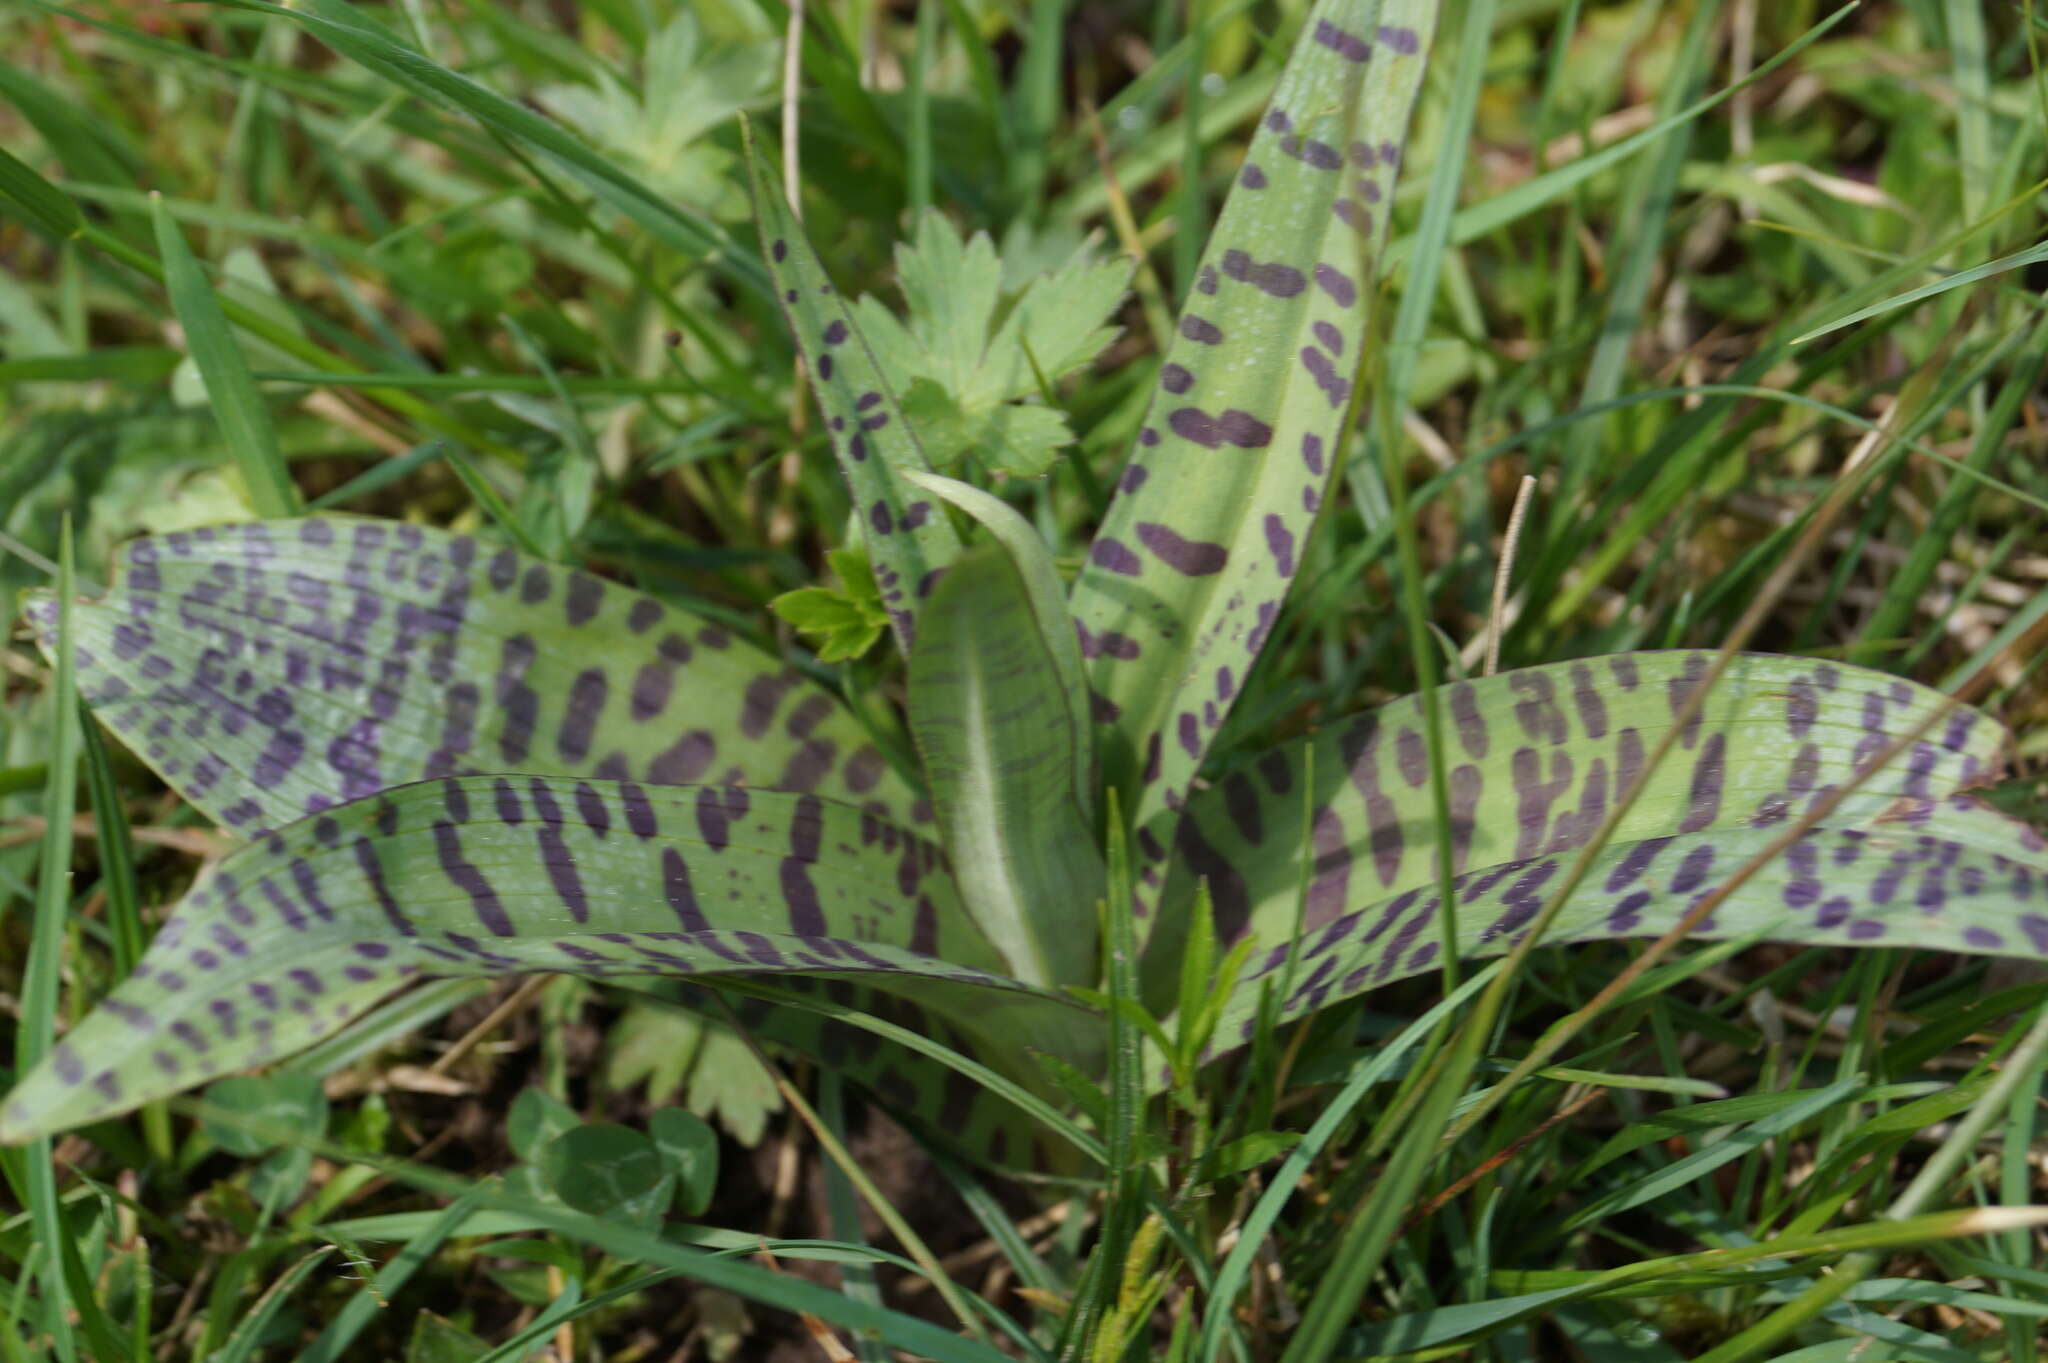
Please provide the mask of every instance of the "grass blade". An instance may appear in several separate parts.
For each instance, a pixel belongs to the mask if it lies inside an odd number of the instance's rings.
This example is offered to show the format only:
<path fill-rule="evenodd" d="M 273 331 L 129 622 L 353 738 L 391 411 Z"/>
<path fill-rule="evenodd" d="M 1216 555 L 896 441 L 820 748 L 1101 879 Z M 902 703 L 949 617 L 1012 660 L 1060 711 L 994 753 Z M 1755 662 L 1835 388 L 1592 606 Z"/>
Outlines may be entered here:
<path fill-rule="evenodd" d="M 80 709 L 71 650 L 65 649 L 56 667 L 50 700 L 54 722 L 44 799 L 47 823 L 41 844 L 35 917 L 21 995 L 21 1020 L 14 1051 L 18 1074 L 43 1063 L 56 1044 L 59 968 L 69 925 L 73 810 L 76 806 Z M 24 1150 L 25 1197 L 36 1242 L 44 1251 L 42 1308 L 58 1358 L 69 1363 L 81 1356 L 69 1322 L 71 1308 L 94 1309 L 89 1301 L 73 1303 L 62 1261 L 70 1244 L 57 1188 L 51 1138 L 43 1135 Z M 62 536 L 56 588 L 58 595 L 56 629 L 59 639 L 70 639 L 75 576 L 72 539 L 68 520 Z"/>
<path fill-rule="evenodd" d="M 183 235 L 165 211 L 160 195 L 151 195 L 151 207 L 167 290 L 186 335 L 187 343 L 205 381 L 208 400 L 256 509 L 264 518 L 286 518 L 298 514 L 300 501 L 287 469 L 271 415 L 221 306 Z"/>

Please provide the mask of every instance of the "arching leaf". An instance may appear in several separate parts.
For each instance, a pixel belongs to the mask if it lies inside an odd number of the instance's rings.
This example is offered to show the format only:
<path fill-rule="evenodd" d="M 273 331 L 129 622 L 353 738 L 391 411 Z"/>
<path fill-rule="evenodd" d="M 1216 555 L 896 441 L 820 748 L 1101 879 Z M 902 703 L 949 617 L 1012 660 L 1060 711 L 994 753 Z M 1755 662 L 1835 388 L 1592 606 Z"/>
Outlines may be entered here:
<path fill-rule="evenodd" d="M 537 969 L 606 976 L 802 973 L 930 983 L 937 998 L 947 985 L 973 984 L 985 995 L 953 1018 L 968 1035 L 1003 1034 L 1010 999 L 1038 1011 L 1061 1002 L 997 973 L 1002 962 L 961 911 L 939 849 L 870 813 L 815 796 L 723 786 L 659 787 L 623 782 L 498 776 L 426 781 L 337 808 L 265 835 L 204 874 L 157 936 L 137 971 L 64 1040 L 0 1107 L 0 1141 L 102 1118 L 225 1073 L 281 1056 L 328 1034 L 402 983 L 423 975 L 497 975 Z"/>
<path fill-rule="evenodd" d="M 780 189 L 770 180 L 747 125 L 742 122 L 755 212 L 775 292 L 806 366 L 857 515 L 895 635 L 907 654 L 913 640 L 918 605 L 960 550 L 959 540 L 941 505 L 904 481 L 904 470 L 930 472 L 932 467 L 905 419 L 896 396 Z"/>
<path fill-rule="evenodd" d="M 1731 894 L 1694 933 L 1703 940 L 1760 934 L 1766 940 L 1823 946 L 1912 948 L 2048 960 L 2048 848 L 2038 832 L 1969 797 L 1954 795 L 1943 801 L 1911 802 L 1896 821 L 1816 828 Z M 1544 939 L 1556 943 L 1660 936 L 1782 831 L 1740 824 L 1704 832 L 1609 844 Z M 1435 889 L 1415 888 L 1396 896 L 1373 896 L 1303 937 L 1294 966 L 1294 991 L 1282 1002 L 1281 1017 L 1296 1017 L 1377 985 L 1439 968 Z M 1473 958 L 1504 953 L 1540 908 L 1571 857 L 1561 852 L 1471 870 L 1458 877 L 1460 956 Z M 1249 1038 L 1258 1008 L 1259 981 L 1284 968 L 1296 949 L 1284 944 L 1257 953 L 1225 1009 L 1216 1050 L 1226 1050 Z"/>
<path fill-rule="evenodd" d="M 984 542 L 959 559 L 928 600 L 909 668 L 909 715 L 964 904 L 1024 982 L 1042 986 L 1092 983 L 1096 976 L 1095 907 L 1104 890 L 1104 863 L 1079 795 L 1087 773 L 1075 771 L 1076 707 L 1057 660 L 1056 644 L 1071 646 L 1072 638 L 1061 602 L 1033 596 L 1004 545 Z M 1038 613 L 1041 607 L 1060 612 L 1049 622 Z"/>
<path fill-rule="evenodd" d="M 1071 597 L 1108 730 L 1103 741 L 1106 776 L 1134 798 L 1135 826 L 1179 805 L 1273 624 L 1332 476 L 1370 310 L 1408 118 L 1434 28 L 1436 5 L 1425 0 L 1323 0 L 1310 15 L 1213 233 L 1136 449 Z M 1149 854 L 1140 869 L 1162 869 Z"/>
<path fill-rule="evenodd" d="M 1178 825 L 1159 819 L 1140 838 L 1175 840 L 1164 903 L 1181 904 L 1207 879 L 1221 940 L 1254 936 L 1253 972 L 1284 965 L 1298 910 L 1306 914 L 1295 980 L 1321 1003 L 1428 967 L 1435 954 L 1435 825 L 1419 702 L 1412 696 L 1268 753 L 1237 768 L 1191 803 Z M 1559 938 L 1659 934 L 1704 891 L 1946 702 L 1939 694 L 1879 672 L 1804 659 L 1743 654 L 1731 663 L 1643 796 L 1632 807 L 1554 934 Z M 1572 855 L 1586 843 L 1706 674 L 1712 654 L 1679 651 L 1629 654 L 1533 668 L 1449 687 L 1444 697 L 1461 935 L 1471 951 L 1504 943 L 1537 909 Z M 2039 837 L 1957 794 L 1994 776 L 2007 752 L 2001 725 L 1959 706 L 1898 761 L 1874 773 L 1826 818 L 1824 829 L 1752 882 L 1716 921 L 1720 936 L 1764 928 L 1797 941 L 1879 940 L 1863 920 L 1886 921 L 1885 941 L 1958 950 L 2041 952 L 1993 859 L 2036 856 Z M 1983 895 L 1952 896 L 1944 913 L 1895 915 L 1885 858 L 1849 856 L 1845 846 L 1908 846 L 1910 858 L 1948 856 L 1922 847 L 1921 838 L 1953 841 Z M 1176 950 L 1171 929 L 1154 938 L 1147 966 L 1155 990 L 1166 989 Z"/>
<path fill-rule="evenodd" d="M 448 532 L 345 516 L 205 528 L 132 542 L 108 594 L 75 607 L 82 690 L 100 718 L 198 809 L 245 838 L 408 781 L 455 774 L 510 771 L 671 784 L 722 781 L 819 794 L 871 807 L 884 819 L 909 824 L 919 802 L 836 698 L 720 626 L 618 584 Z M 45 597 L 29 610 L 47 649 L 54 605 Z"/>

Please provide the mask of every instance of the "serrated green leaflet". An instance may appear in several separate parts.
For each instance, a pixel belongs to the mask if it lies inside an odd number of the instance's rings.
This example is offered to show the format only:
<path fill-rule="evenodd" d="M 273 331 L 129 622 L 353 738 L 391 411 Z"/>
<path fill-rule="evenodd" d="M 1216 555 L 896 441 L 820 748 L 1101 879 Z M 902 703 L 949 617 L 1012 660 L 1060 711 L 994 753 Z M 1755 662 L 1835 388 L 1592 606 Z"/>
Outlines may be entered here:
<path fill-rule="evenodd" d="M 1107 718 L 1106 778 L 1132 796 L 1134 827 L 1179 804 L 1275 621 L 1334 471 L 1375 292 L 1375 277 L 1409 114 L 1435 24 L 1435 5 L 1408 0 L 1383 5 L 1324 1 L 1309 18 L 1214 231 L 1138 443 L 1071 599 Z M 1157 874 L 1161 864 L 1147 851 L 1140 870 Z"/>
<path fill-rule="evenodd" d="M 905 414 L 935 462 L 950 468 L 970 453 L 990 467 L 1018 476 L 1042 476 L 1052 467 L 1058 450 L 1074 440 L 1063 413 L 1051 405 L 1016 401 L 1039 394 L 1040 387 L 1087 363 L 1116 337 L 1106 322 L 1122 297 L 1131 273 L 1130 263 L 1077 260 L 1011 291 L 1004 288 L 1004 269 L 986 232 L 963 240 L 941 213 L 928 212 L 917 221 L 915 242 L 897 247 L 897 271 L 911 314 L 906 324 L 873 297 L 862 298 L 855 314 L 879 364 L 901 386 Z M 1008 292 L 1015 292 L 998 325 L 998 309 Z"/>
<path fill-rule="evenodd" d="M 131 543 L 110 592 L 76 607 L 83 693 L 109 727 L 204 813 L 244 837 L 411 780 L 502 770 L 674 784 L 742 779 L 873 807 L 882 817 L 910 826 L 916 799 L 836 698 L 718 625 L 623 586 L 463 535 L 349 516 L 207 528 Z M 48 648 L 54 603 L 34 600 L 29 615 Z"/>
<path fill-rule="evenodd" d="M 914 638 L 917 607 L 959 551 L 959 540 L 941 507 L 905 483 L 906 471 L 930 472 L 931 466 L 890 384 L 780 190 L 771 183 L 750 131 L 746 133 L 747 157 L 757 220 L 776 295 L 810 375 L 838 462 L 850 493 L 893 631 L 906 654 Z"/>
<path fill-rule="evenodd" d="M 1103 861 L 1077 791 L 1075 718 L 1046 626 L 1055 625 L 1059 642 L 1072 647 L 1063 612 L 1053 623 L 1042 620 L 1016 566 L 1000 544 L 989 543 L 971 550 L 956 563 L 927 601 L 922 629 L 909 666 L 909 713 L 961 894 L 968 911 L 1025 981 L 1042 986 L 1085 983 L 1097 973 L 1091 919 L 1104 885 Z"/>

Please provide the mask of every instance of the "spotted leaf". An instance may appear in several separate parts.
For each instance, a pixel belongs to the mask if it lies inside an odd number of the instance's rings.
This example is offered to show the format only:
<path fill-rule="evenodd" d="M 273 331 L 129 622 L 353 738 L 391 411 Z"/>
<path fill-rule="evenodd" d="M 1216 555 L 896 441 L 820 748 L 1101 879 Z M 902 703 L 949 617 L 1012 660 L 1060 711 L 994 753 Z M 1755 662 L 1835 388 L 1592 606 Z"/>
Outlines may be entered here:
<path fill-rule="evenodd" d="M 816 796 L 727 786 L 659 787 L 626 782 L 500 775 L 422 781 L 270 831 L 203 874 L 161 930 L 137 970 L 26 1077 L 0 1110 L 0 1140 L 12 1141 L 105 1117 L 225 1073 L 285 1055 L 330 1033 L 412 977 L 559 971 L 595 977 L 799 973 L 924 985 L 926 1007 L 949 985 L 977 985 L 975 1006 L 958 1008 L 954 1023 L 971 1038 L 1032 1030 L 1010 1012 L 1078 1011 L 1000 974 L 1003 962 L 963 913 L 939 848 L 867 812 Z"/>
<path fill-rule="evenodd" d="M 1135 450 L 1071 596 L 1109 728 L 1104 747 L 1109 779 L 1138 796 L 1130 806 L 1140 827 L 1162 809 L 1177 808 L 1273 624 L 1334 471 L 1368 317 L 1396 172 L 1438 7 L 1427 0 L 1322 0 L 1309 17 L 1210 240 Z"/>
<path fill-rule="evenodd" d="M 668 784 L 720 781 L 815 793 L 863 805 L 898 823 L 910 823 L 918 800 L 835 697 L 722 627 L 615 583 L 446 532 L 367 519 L 320 517 L 199 529 L 130 543 L 110 592 L 74 610 L 82 691 L 101 719 L 201 811 L 242 837 L 420 778 L 504 770 Z M 45 597 L 29 610 L 48 648 L 54 605 Z"/>
<path fill-rule="evenodd" d="M 1429 966 L 1436 949 L 1437 837 L 1421 708 L 1412 696 L 1249 761 L 1189 803 L 1184 821 L 1156 820 L 1140 841 L 1173 840 L 1163 902 L 1189 904 L 1197 880 L 1208 880 L 1220 939 L 1253 936 L 1255 972 L 1284 965 L 1302 912 L 1301 964 L 1332 960 L 1306 996 L 1323 1002 Z M 1879 672 L 1796 658 L 1744 654 L 1732 662 L 1603 853 L 1602 869 L 1576 895 L 1559 939 L 1661 932 L 1714 883 L 1944 703 L 1938 694 Z M 1443 697 L 1452 853 L 1460 884 L 1458 918 L 1469 950 L 1508 940 L 1600 824 L 1707 673 L 1711 654 L 1680 651 L 1627 654 L 1535 668 L 1448 687 Z M 1918 846 L 1925 820 L 1938 817 L 1988 876 L 1994 858 L 2038 855 L 2032 832 L 1977 808 L 1957 792 L 1992 778 L 2007 752 L 2003 728 L 1975 711 L 1958 707 L 1899 760 L 1873 774 L 1832 812 L 1813 844 L 1837 858 L 1835 839 Z M 1857 891 L 1836 882 L 1856 858 L 1842 855 L 1822 869 L 1798 848 L 1754 880 L 1715 924 L 1723 936 L 1766 926 L 1793 941 L 1852 942 L 1873 931 L 1854 924 L 1880 910 L 1900 916 L 1888 940 L 1903 945 L 2048 953 L 2048 935 L 2035 944 L 2017 899 L 1992 893 L 1946 916 L 1926 914 L 1886 891 L 1878 857 L 1864 863 L 1868 904 L 1845 918 L 1827 904 Z M 1159 990 L 1173 977 L 1172 929 L 1154 937 L 1147 966 Z"/>
<path fill-rule="evenodd" d="M 1897 947 L 2048 959 L 2048 849 L 2038 832 L 1965 795 L 1919 803 L 1900 821 L 1817 827 L 1729 895 L 1693 934 L 1703 940 L 1748 936 L 1812 946 Z M 1281 944 L 1257 952 L 1227 1005 L 1218 1032 L 1220 1052 L 1250 1039 L 1261 984 L 1294 959 L 1293 990 L 1282 1000 L 1281 1017 L 1297 1017 L 1369 988 L 1438 968 L 1438 894 L 1418 886 L 1393 896 L 1369 893 L 1292 946 Z M 1608 844 L 1545 936 L 1553 944 L 1660 936 L 1781 833 L 1775 828 L 1736 827 Z M 1557 853 L 1470 870 L 1457 877 L 1460 955 L 1475 959 L 1507 951 L 1564 871 L 1570 855 Z"/>
<path fill-rule="evenodd" d="M 904 470 L 931 472 L 931 464 L 902 413 L 894 392 L 782 193 L 770 179 L 748 131 L 746 146 L 755 211 L 776 295 L 809 373 L 837 458 L 852 498 L 894 634 L 906 653 L 913 642 L 917 607 L 941 572 L 959 552 L 960 543 L 940 504 L 904 482 Z"/>
<path fill-rule="evenodd" d="M 1034 985 L 1092 984 L 1097 974 L 1093 927 L 1104 886 L 1104 863 L 1079 794 L 1087 770 L 1075 770 L 1077 718 L 1054 645 L 1072 649 L 1072 633 L 1060 601 L 1033 596 L 1004 545 L 992 542 L 970 549 L 945 575 L 928 601 L 909 667 L 909 716 L 965 906 L 1023 980 Z M 1039 614 L 1039 605 L 1059 612 L 1049 621 Z"/>

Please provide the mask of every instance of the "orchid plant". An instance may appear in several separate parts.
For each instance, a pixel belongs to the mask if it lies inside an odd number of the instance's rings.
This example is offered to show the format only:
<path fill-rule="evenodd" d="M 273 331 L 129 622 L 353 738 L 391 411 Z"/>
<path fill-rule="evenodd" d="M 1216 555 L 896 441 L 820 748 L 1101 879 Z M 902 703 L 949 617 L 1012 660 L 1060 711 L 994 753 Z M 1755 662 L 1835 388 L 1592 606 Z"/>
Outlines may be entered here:
<path fill-rule="evenodd" d="M 1014 1096 L 1058 1094 L 1039 1057 L 1085 1078 L 1108 1066 L 1102 905 L 1137 952 L 1146 1009 L 1181 1016 L 1177 1043 L 1157 1029 L 1146 1080 L 1240 1047 L 1263 1019 L 1285 1022 L 1460 956 L 1499 953 L 1536 928 L 1556 942 L 1661 934 L 1717 895 L 1698 935 L 2048 957 L 2048 843 L 1967 793 L 1997 776 L 2009 745 L 1996 721 L 1890 674 L 1794 657 L 1665 651 L 1580 659 L 1452 683 L 1262 751 L 1223 751 L 1216 739 L 1274 629 L 1339 471 L 1360 401 L 1392 193 L 1436 15 L 1431 0 L 1324 0 L 1315 7 L 1243 162 L 1158 373 L 1157 392 L 1085 562 L 1068 585 L 1033 525 L 997 493 L 937 473 L 890 363 L 909 343 L 872 344 L 756 156 L 751 181 L 765 258 L 852 496 L 875 599 L 907 667 L 906 746 L 809 672 L 666 600 L 474 534 L 328 515 L 212 527 L 134 541 L 104 596 L 31 602 L 38 640 L 75 658 L 83 694 L 103 723 L 238 845 L 199 876 L 136 967 L 0 1104 L 0 1138 L 13 1141 L 81 1125 L 309 1046 L 421 977 L 556 971 L 591 977 L 779 978 L 782 999 L 744 998 L 740 1016 L 764 1038 L 831 1063 L 908 1119 L 1012 1168 L 1048 1158 Z M 864 1014 L 967 1059 L 952 1067 L 851 1021 Z M 974 420 L 1048 429 L 997 407 L 1031 386 L 991 382 Z M 1177 987 L 1189 952 L 1220 962 L 1213 990 Z M 1028 445 L 1045 460 L 1064 426 Z M 997 357 L 1022 374 L 1045 357 Z"/>

